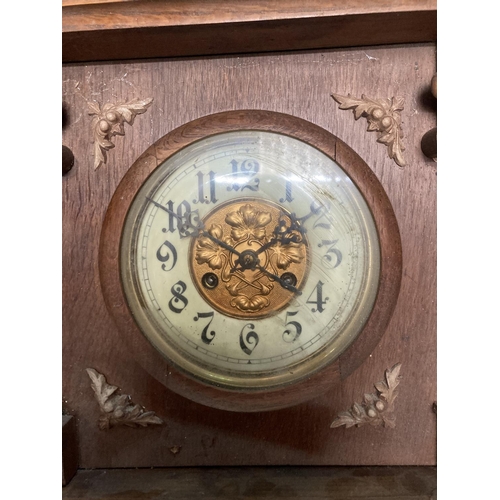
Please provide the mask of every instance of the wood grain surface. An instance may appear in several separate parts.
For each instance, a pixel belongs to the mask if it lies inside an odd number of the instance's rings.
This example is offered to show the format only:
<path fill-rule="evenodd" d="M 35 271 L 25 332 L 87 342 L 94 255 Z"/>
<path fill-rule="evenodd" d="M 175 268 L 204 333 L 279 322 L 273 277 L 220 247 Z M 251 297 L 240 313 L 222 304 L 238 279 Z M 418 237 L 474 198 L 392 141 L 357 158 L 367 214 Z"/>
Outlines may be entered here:
<path fill-rule="evenodd" d="M 79 434 L 81 467 L 129 467 L 227 465 L 433 465 L 436 460 L 436 416 L 431 409 L 436 397 L 436 164 L 424 156 L 420 148 L 421 135 L 436 125 L 435 100 L 430 94 L 430 81 L 436 70 L 436 49 L 432 44 L 231 57 L 179 59 L 107 64 L 79 64 L 63 66 L 63 100 L 68 117 L 62 141 L 75 154 L 75 165 L 63 179 L 63 409 L 76 417 Z M 216 112 L 236 109 L 262 109 L 292 114 L 320 126 L 338 136 L 367 162 L 385 189 L 396 214 L 403 246 L 403 276 L 398 303 L 385 336 L 365 363 L 337 387 L 311 402 L 288 409 L 264 413 L 236 414 L 204 407 L 176 395 L 144 370 L 114 324 L 105 307 L 99 281 L 98 262 L 99 237 L 108 204 L 121 179 L 139 155 L 166 133 L 189 121 Z M 401 168 L 388 158 L 386 146 L 376 142 L 376 134 L 367 130 L 366 119 L 355 120 L 352 112 L 339 110 L 330 93 L 384 97 L 401 96 L 406 100 L 402 120 L 407 167 Z M 396 403 L 396 429 L 370 427 L 329 429 L 338 412 L 347 409 L 382 378 L 385 369 L 401 361 L 403 378 Z M 143 429 L 122 428 L 100 431 L 97 426 L 99 413 L 85 368 L 96 368 L 114 385 L 165 420 L 167 424 Z M 125 125 L 125 136 L 112 138 L 116 146 L 108 154 L 108 163 L 95 171 L 93 167 L 93 149 L 88 102 L 125 102 L 137 97 L 154 97 L 153 105 L 130 126 Z"/>
<path fill-rule="evenodd" d="M 326 499 L 333 500 L 363 499 L 368 500 L 436 500 L 436 467 L 323 467 L 319 468 L 303 467 L 249 467 L 245 468 L 180 468 L 173 470 L 139 469 L 79 471 L 69 486 L 63 489 L 62 500 L 74 500 L 78 499 L 99 500 L 111 499 L 128 500 L 146 499 L 193 500 L 201 499 L 206 500 L 224 499 L 239 500 L 255 500 L 265 498 L 282 498 L 300 500 Z"/>
<path fill-rule="evenodd" d="M 136 1 L 99 2 L 82 0 L 63 3 L 62 18 L 62 54 L 64 62 L 90 61 L 237 53 L 264 52 L 284 50 L 311 49 L 368 45 L 435 41 L 437 34 L 436 0 L 348 0 L 313 0 L 306 2 L 291 0 L 270 1 L 266 0 L 177 0 L 166 2 Z"/>

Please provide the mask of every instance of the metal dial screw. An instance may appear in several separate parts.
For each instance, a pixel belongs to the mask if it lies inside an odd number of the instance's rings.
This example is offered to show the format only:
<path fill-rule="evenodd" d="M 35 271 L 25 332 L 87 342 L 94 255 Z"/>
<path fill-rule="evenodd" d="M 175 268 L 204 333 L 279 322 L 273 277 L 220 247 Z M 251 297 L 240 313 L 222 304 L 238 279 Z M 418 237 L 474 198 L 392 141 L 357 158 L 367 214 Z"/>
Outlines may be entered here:
<path fill-rule="evenodd" d="M 217 287 L 218 285 L 218 278 L 216 274 L 210 272 L 205 274 L 204 274 L 201 281 L 203 286 L 208 289 L 213 289 Z"/>

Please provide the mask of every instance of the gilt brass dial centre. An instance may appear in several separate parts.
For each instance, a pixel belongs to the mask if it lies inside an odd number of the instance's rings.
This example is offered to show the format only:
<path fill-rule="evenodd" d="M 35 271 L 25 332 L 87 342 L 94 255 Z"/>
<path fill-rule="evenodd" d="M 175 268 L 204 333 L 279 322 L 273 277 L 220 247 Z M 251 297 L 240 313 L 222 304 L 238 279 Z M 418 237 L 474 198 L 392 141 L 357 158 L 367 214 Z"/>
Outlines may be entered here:
<path fill-rule="evenodd" d="M 202 220 L 203 230 L 191 244 L 189 261 L 192 278 L 199 292 L 209 305 L 221 313 L 232 317 L 250 319 L 263 318 L 274 314 L 286 307 L 301 291 L 302 286 L 307 280 L 310 259 L 308 242 L 300 220 L 279 205 L 263 199 L 245 198 L 219 205 Z"/>

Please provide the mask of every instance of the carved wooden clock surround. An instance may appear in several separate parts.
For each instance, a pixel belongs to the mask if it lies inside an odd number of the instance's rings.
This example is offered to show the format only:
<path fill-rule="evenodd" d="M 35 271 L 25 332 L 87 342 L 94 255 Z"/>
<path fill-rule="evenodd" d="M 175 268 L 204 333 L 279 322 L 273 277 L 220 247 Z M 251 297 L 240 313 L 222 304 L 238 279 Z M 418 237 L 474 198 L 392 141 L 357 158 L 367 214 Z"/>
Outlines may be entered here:
<path fill-rule="evenodd" d="M 135 357 L 142 366 L 167 387 L 196 401 L 210 406 L 237 411 L 259 411 L 281 408 L 302 402 L 321 394 L 352 373 L 373 350 L 384 332 L 394 309 L 399 291 L 402 265 L 402 258 L 398 227 L 389 201 L 383 189 L 367 165 L 346 145 L 324 130 L 308 122 L 286 115 L 262 111 L 233 111 L 201 118 L 176 129 L 150 147 L 132 166 L 120 184 L 112 199 L 103 225 L 100 252 L 100 274 L 103 293 L 108 309 L 113 316 L 124 338 L 134 346 Z M 202 384 L 184 375 L 166 362 L 140 333 L 127 307 L 120 276 L 119 262 L 121 232 L 116 229 L 124 225 L 129 206 L 144 181 L 155 168 L 175 153 L 204 137 L 241 129 L 278 131 L 286 135 L 290 135 L 316 147 L 335 160 L 342 166 L 368 200 L 379 234 L 381 261 L 381 272 L 378 292 L 375 304 L 366 326 L 348 350 L 326 368 L 298 383 L 275 390 L 255 390 L 250 393 L 233 392 Z M 191 269 L 196 274 L 197 264 L 191 262 Z M 223 300 L 220 307 L 227 313 Z M 239 315 L 245 317 L 245 311 L 241 311 Z"/>

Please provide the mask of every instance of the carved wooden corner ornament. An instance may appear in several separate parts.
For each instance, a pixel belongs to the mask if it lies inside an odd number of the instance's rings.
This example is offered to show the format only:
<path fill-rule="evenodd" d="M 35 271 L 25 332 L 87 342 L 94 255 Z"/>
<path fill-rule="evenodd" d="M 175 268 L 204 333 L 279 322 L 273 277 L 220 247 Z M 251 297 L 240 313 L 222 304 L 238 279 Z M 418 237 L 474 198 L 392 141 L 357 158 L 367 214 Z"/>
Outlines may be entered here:
<path fill-rule="evenodd" d="M 336 94 L 332 94 L 332 98 L 340 104 L 339 109 L 345 110 L 352 109 L 356 120 L 363 116 L 367 119 L 368 123 L 367 131 L 377 131 L 378 135 L 377 142 L 387 145 L 389 158 L 393 159 L 397 165 L 402 167 L 406 166 L 406 162 L 403 157 L 402 153 L 405 149 L 402 144 L 401 140 L 403 136 L 401 125 L 400 111 L 404 110 L 404 99 L 401 97 L 393 97 L 390 99 L 382 99 L 374 100 L 362 94 L 361 99 L 353 98 L 350 94 L 343 96 Z"/>
<path fill-rule="evenodd" d="M 106 430 L 114 426 L 123 425 L 131 427 L 145 427 L 152 424 L 160 425 L 164 423 L 162 419 L 155 415 L 154 411 L 145 411 L 141 406 L 132 403 L 130 395 L 119 395 L 115 394 L 117 387 L 108 384 L 104 376 L 92 368 L 85 369 L 92 381 L 91 386 L 94 391 L 96 400 L 98 401 L 101 412 L 98 425 L 101 430 Z"/>
<path fill-rule="evenodd" d="M 332 428 L 339 427 L 344 425 L 348 428 L 354 426 L 360 427 L 365 424 L 369 424 L 373 426 L 395 427 L 395 417 L 391 414 L 394 410 L 394 401 L 397 396 L 395 390 L 399 383 L 401 378 L 399 374 L 402 363 L 398 363 L 391 368 L 385 371 L 385 380 L 376 383 L 375 387 L 378 393 L 366 394 L 365 393 L 363 403 L 355 403 L 350 410 L 339 413 L 330 426 Z"/>
<path fill-rule="evenodd" d="M 124 129 L 124 122 L 132 126 L 136 116 L 145 112 L 152 103 L 153 98 L 141 99 L 137 98 L 123 104 L 115 104 L 107 103 L 101 108 L 99 104 L 94 102 L 89 102 L 90 114 L 93 117 L 91 123 L 91 128 L 93 136 L 94 150 L 94 169 L 98 169 L 101 165 L 106 163 L 107 157 L 107 151 L 115 146 L 110 140 L 113 136 L 125 134 Z"/>

